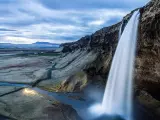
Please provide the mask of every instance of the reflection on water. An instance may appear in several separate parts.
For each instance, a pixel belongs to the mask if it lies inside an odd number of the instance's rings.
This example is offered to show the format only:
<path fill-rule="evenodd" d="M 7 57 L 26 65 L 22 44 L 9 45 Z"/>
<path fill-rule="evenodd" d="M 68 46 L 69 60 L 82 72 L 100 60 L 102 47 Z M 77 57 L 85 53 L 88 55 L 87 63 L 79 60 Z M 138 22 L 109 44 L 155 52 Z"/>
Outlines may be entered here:
<path fill-rule="evenodd" d="M 24 88 L 22 92 L 23 94 L 29 96 L 33 96 L 38 94 L 37 91 L 33 90 L 29 88 Z"/>
<path fill-rule="evenodd" d="M 85 98 L 86 97 L 82 95 L 84 94 L 78 93 L 64 93 L 50 92 L 34 87 L 28 86 L 30 85 L 21 84 L 17 84 L 4 82 L 0 82 L 0 86 L 13 86 L 17 87 L 16 86 L 24 88 L 25 89 L 21 89 L 23 90 L 21 91 L 23 95 L 28 96 L 33 96 L 40 95 L 47 98 L 55 100 L 55 99 L 59 101 L 64 104 L 71 105 L 77 112 L 80 116 L 86 118 L 87 110 L 87 109 L 90 104 L 90 102 L 86 99 Z M 77 96 L 80 96 L 80 98 L 84 98 L 85 99 L 76 99 Z"/>
<path fill-rule="evenodd" d="M 41 89 L 34 87 L 34 88 L 28 85 L 22 84 L 6 83 L 0 82 L 0 86 L 18 86 L 24 88 L 22 89 L 21 90 L 22 94 L 26 96 L 31 96 L 33 97 L 39 95 L 43 97 L 55 100 L 55 99 L 62 103 L 69 105 L 70 105 L 76 110 L 80 117 L 84 120 L 124 120 L 118 116 L 107 116 L 109 115 L 103 116 L 103 115 L 101 116 L 102 112 L 101 114 L 100 108 L 101 104 L 97 104 L 94 106 L 93 107 L 93 102 L 96 103 L 98 102 L 94 100 L 89 97 L 88 99 L 89 94 L 90 95 L 96 93 L 97 97 L 99 93 L 98 91 L 97 93 L 95 89 L 91 89 L 91 92 L 88 92 L 86 96 L 83 95 L 85 94 L 79 93 L 63 93 L 51 92 L 45 91 Z M 146 117 L 145 118 L 149 117 L 150 118 L 144 120 L 152 120 L 151 117 L 147 115 L 145 111 L 141 108 L 143 107 L 138 107 L 138 114 L 143 113 L 144 113 L 144 116 L 142 118 Z M 0 115 L 0 120 L 3 120 L 8 119 L 8 118 L 2 115 Z M 90 110 L 95 110 L 99 112 L 99 115 L 97 116 L 98 112 L 96 115 L 95 112 L 96 111 L 90 112 Z M 73 99 L 79 96 L 84 99 Z M 137 119 L 139 120 L 143 120 L 141 119 Z M 73 97 L 74 95 L 76 97 Z M 91 108 L 94 107 L 96 108 Z M 72 97 L 70 97 L 71 95 Z M 136 115 L 135 117 L 137 117 Z"/>

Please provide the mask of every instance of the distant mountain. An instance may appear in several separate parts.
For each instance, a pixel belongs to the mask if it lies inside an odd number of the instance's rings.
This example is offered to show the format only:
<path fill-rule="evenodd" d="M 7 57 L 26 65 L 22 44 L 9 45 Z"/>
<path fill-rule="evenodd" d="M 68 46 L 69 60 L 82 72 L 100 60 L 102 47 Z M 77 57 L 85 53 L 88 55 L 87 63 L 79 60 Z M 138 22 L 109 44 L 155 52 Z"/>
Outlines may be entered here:
<path fill-rule="evenodd" d="M 33 43 L 32 45 L 42 47 L 57 47 L 55 48 L 59 47 L 59 44 L 52 43 L 46 42 L 35 42 L 37 43 Z"/>
<path fill-rule="evenodd" d="M 46 42 L 35 42 L 37 43 L 33 43 L 33 44 L 46 45 L 58 45 L 60 44 Z"/>
<path fill-rule="evenodd" d="M 29 44 L 18 44 L 4 43 L 0 43 L 0 48 L 3 49 L 1 48 L 5 48 L 8 49 L 6 48 L 19 49 L 54 49 L 59 47 L 59 44 L 57 44 L 46 42 L 35 42 L 37 43 Z"/>

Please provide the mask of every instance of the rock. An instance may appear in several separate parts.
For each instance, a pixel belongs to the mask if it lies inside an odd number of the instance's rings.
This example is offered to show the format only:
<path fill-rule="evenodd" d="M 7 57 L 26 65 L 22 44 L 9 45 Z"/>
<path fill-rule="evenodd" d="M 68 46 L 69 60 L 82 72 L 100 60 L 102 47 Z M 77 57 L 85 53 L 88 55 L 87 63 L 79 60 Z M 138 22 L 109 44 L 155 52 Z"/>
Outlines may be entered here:
<path fill-rule="evenodd" d="M 75 50 L 84 48 L 88 46 L 90 41 L 90 36 L 86 35 L 88 36 L 83 37 L 79 40 L 75 42 L 61 44 L 60 47 L 64 47 L 63 48 L 62 52 L 71 52 Z"/>
<path fill-rule="evenodd" d="M 141 9 L 141 17 L 139 29 L 139 36 L 137 50 L 136 64 L 136 68 L 135 81 L 139 88 L 139 89 L 143 89 L 145 90 L 151 95 L 158 100 L 160 100 L 159 93 L 158 91 L 160 91 L 160 81 L 159 83 L 160 77 L 160 34 L 160 10 L 160 1 L 158 0 L 152 0 L 152 1 L 142 8 Z"/>
<path fill-rule="evenodd" d="M 93 62 L 97 57 L 97 53 L 96 53 L 93 51 L 89 52 L 85 51 L 81 51 L 81 53 L 78 49 L 78 51 L 76 51 L 72 53 L 67 54 L 66 56 L 58 60 L 57 62 L 54 70 L 52 70 L 52 79 L 59 79 L 64 77 L 68 77 L 83 69 L 84 69 L 85 66 Z"/>
<path fill-rule="evenodd" d="M 101 116 L 93 120 L 126 120 L 124 119 L 119 116 L 108 116 L 105 115 Z"/>
<path fill-rule="evenodd" d="M 25 83 L 30 84 L 35 82 L 40 79 L 44 79 L 47 78 L 47 72 L 46 67 L 47 69 L 50 65 L 50 61 L 54 58 L 52 57 L 46 57 L 42 56 L 34 57 L 27 57 L 29 56 L 23 57 L 11 57 L 11 56 L 6 59 L 8 60 L 4 60 L 2 56 L 0 59 L 0 81 L 3 82 Z"/>
<path fill-rule="evenodd" d="M 61 79 L 55 80 L 49 79 L 51 80 L 43 81 L 41 82 L 36 85 L 38 88 L 51 92 L 58 92 L 58 91 L 61 86 L 62 79 L 61 81 Z M 65 79 L 64 77 L 63 81 Z"/>
<path fill-rule="evenodd" d="M 79 72 L 75 74 L 74 75 L 69 77 L 67 80 L 63 81 L 58 91 L 69 92 L 79 92 L 87 86 L 89 82 L 87 75 L 85 72 Z"/>
<path fill-rule="evenodd" d="M 19 87 L 9 86 L 0 86 L 0 96 L 6 94 L 6 93 L 10 93 L 11 92 L 19 89 L 23 87 Z"/>
<path fill-rule="evenodd" d="M 160 110 L 159 112 L 160 108 L 160 101 L 159 101 L 154 98 L 149 94 L 145 91 L 140 91 L 140 92 L 137 97 L 137 98 L 140 103 L 141 104 L 148 108 L 149 110 L 155 114 L 157 114 L 159 117 L 160 113 Z"/>
<path fill-rule="evenodd" d="M 50 79 L 51 74 L 50 76 L 49 71 L 49 69 L 41 69 L 39 70 L 34 72 L 33 75 L 35 80 L 33 81 L 43 80 Z"/>
<path fill-rule="evenodd" d="M 62 80 L 56 80 L 53 82 L 52 80 L 46 81 L 44 81 L 38 84 L 37 87 L 42 88 L 40 89 L 46 90 L 52 92 L 80 92 L 82 90 L 90 83 L 89 78 L 87 74 L 85 72 L 81 71 L 82 72 L 78 72 L 71 76 L 67 78 L 63 78 Z"/>
<path fill-rule="evenodd" d="M 71 108 L 71 106 L 58 103 L 59 104 L 54 104 L 54 107 L 48 107 L 45 109 L 45 113 L 49 114 L 48 115 L 48 118 L 52 120 L 81 120 L 81 118 L 77 115 L 76 111 Z"/>
<path fill-rule="evenodd" d="M 15 119 L 1 115 L 0 114 L 0 119 L 3 120 L 15 120 Z"/>
<path fill-rule="evenodd" d="M 47 98 L 49 97 L 44 97 L 44 96 L 40 94 L 36 91 L 30 88 L 24 88 L 26 89 L 1 97 L 0 98 L 0 113 L 3 115 L 20 120 L 60 120 L 68 120 L 66 119 L 73 120 L 80 120 L 80 118 L 77 114 L 75 110 L 70 107 L 72 106 L 65 105 L 58 102 L 54 102 L 55 100 Z"/>
<path fill-rule="evenodd" d="M 160 89 L 160 1 L 158 0 L 151 0 L 148 4 L 141 8 L 140 9 L 140 13 L 141 13 L 139 26 L 137 46 L 137 50 L 135 66 L 135 72 L 134 76 L 135 80 L 135 85 L 138 90 L 147 92 L 149 96 L 150 102 L 154 104 L 154 100 L 159 101 L 160 101 L 160 97 L 159 93 Z M 94 34 L 90 35 L 90 39 L 89 42 L 83 38 L 75 42 L 67 44 L 62 44 L 61 46 L 69 48 L 70 49 L 63 52 L 70 52 L 69 54 L 73 54 L 69 51 L 71 51 L 77 52 L 77 48 L 82 54 L 84 51 L 88 51 L 92 52 L 93 51 L 97 53 L 97 57 L 93 61 L 86 65 L 82 65 L 85 67 L 81 67 L 79 71 L 86 71 L 87 75 L 89 75 L 93 77 L 100 76 L 101 80 L 105 86 L 104 80 L 106 82 L 110 67 L 116 48 L 118 41 L 118 36 L 121 22 L 122 24 L 123 22 L 122 28 L 122 32 L 132 14 L 135 10 L 134 10 L 123 18 L 123 21 L 114 25 L 108 27 L 102 28 L 102 29 L 95 32 Z M 142 104 L 146 107 L 150 106 L 150 103 L 146 103 L 145 101 L 141 101 L 141 105 Z M 78 63 L 79 61 L 75 59 L 73 63 Z M 146 96 L 145 94 L 141 94 L 142 98 Z M 77 74 L 75 73 L 71 74 L 69 75 L 73 76 Z M 75 66 L 71 66 L 70 70 L 75 68 L 73 67 Z M 95 83 L 97 81 L 93 79 Z M 159 111 L 159 108 L 157 108 L 157 111 Z M 98 84 L 99 80 L 97 80 Z M 87 45 L 85 44 L 88 43 Z M 144 104 L 142 103 L 145 102 Z"/>
<path fill-rule="evenodd" d="M 159 95 L 160 87 L 160 61 L 160 6 L 160 1 L 158 0 L 152 0 L 145 6 L 140 10 L 141 12 L 141 18 L 139 28 L 139 32 L 137 50 L 136 62 L 135 77 L 135 82 L 137 86 L 137 88 L 141 91 L 139 97 L 138 95 L 138 99 L 143 106 L 144 104 L 144 107 L 149 108 L 158 116 L 160 116 L 160 113 L 158 112 L 160 99 L 160 93 Z"/>

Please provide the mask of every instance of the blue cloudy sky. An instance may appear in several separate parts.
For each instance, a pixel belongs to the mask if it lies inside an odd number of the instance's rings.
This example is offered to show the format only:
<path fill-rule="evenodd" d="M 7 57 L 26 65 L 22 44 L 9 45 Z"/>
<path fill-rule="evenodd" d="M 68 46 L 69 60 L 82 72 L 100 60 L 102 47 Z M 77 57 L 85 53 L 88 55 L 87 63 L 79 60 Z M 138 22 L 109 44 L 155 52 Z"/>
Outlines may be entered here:
<path fill-rule="evenodd" d="M 24 44 L 33 43 L 38 41 L 42 41 L 56 43 L 60 43 L 69 42 L 77 40 L 83 36 L 88 35 L 103 27 L 111 25 L 119 22 L 122 18 L 124 16 L 132 10 L 138 7 L 145 5 L 149 0 L 0 0 L 0 43 L 8 42 L 13 43 L 19 44 L 24 43 Z"/>

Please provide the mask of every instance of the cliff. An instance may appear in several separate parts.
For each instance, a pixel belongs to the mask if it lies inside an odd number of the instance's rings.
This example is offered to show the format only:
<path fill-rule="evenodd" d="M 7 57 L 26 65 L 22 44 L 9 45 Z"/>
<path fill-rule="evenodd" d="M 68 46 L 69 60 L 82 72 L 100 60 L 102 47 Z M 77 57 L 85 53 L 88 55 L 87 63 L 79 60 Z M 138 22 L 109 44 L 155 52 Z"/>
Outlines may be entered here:
<path fill-rule="evenodd" d="M 105 87 L 107 76 L 110 69 L 111 62 L 118 42 L 120 27 L 122 23 L 122 31 L 134 11 L 124 17 L 122 21 L 114 25 L 107 27 L 102 28 L 91 35 L 86 36 L 75 42 L 69 43 L 61 44 L 63 55 L 59 58 L 54 61 L 55 68 L 52 72 L 52 79 L 65 79 L 58 87 L 57 91 L 66 91 L 70 92 L 83 90 L 87 85 L 92 84 L 97 86 L 101 88 Z M 141 16 L 140 17 L 140 21 L 138 33 L 137 53 L 136 55 L 134 81 L 134 86 L 135 100 L 137 100 L 149 113 L 153 113 L 153 119 L 158 120 L 160 115 L 160 93 L 159 95 L 160 87 L 160 0 L 153 0 L 140 9 Z M 51 86 L 48 84 L 47 89 Z"/>

